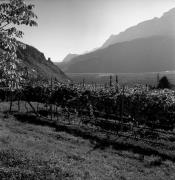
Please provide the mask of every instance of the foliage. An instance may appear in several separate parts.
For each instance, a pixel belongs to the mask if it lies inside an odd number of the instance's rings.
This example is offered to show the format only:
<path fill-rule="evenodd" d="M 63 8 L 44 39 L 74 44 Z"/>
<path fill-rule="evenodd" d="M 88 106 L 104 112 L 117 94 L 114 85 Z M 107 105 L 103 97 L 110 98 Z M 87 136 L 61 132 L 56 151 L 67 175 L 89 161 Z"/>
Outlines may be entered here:
<path fill-rule="evenodd" d="M 20 61 L 19 60 L 16 53 L 18 48 L 20 47 L 25 49 L 25 45 L 17 40 L 18 38 L 22 38 L 24 34 L 24 33 L 16 27 L 24 25 L 29 26 L 35 26 L 38 24 L 33 20 L 38 17 L 33 13 L 33 11 L 34 5 L 30 4 L 26 4 L 24 0 L 8 0 L 10 1 L 5 1 L 1 3 L 0 4 L 0 45 L 1 49 L 0 58 L 0 66 L 1 72 L 3 72 L 1 79 L 3 79 L 0 81 L 3 81 L 7 83 L 6 85 L 13 89 L 17 88 L 18 85 L 21 80 L 22 72 L 19 68 Z"/>
<path fill-rule="evenodd" d="M 163 76 L 159 81 L 158 87 L 156 88 L 162 89 L 166 88 L 170 89 L 171 87 L 171 85 L 166 76 Z"/>
<path fill-rule="evenodd" d="M 52 85 L 46 82 L 42 82 L 41 85 L 37 84 L 32 86 L 30 84 L 22 89 L 22 96 L 19 98 L 22 100 L 33 102 L 37 102 L 51 104 L 55 104 L 56 106 L 60 106 L 64 108 L 73 109 L 80 113 L 86 110 L 90 116 L 102 117 L 101 116 L 102 113 L 104 118 L 112 118 L 120 120 L 121 115 L 122 116 L 132 123 L 135 123 L 153 128 L 158 128 L 170 130 L 174 129 L 175 119 L 175 91 L 167 89 L 159 89 L 149 90 L 143 86 L 138 86 L 134 88 L 117 88 L 117 90 L 113 87 L 97 89 L 96 90 L 88 86 L 79 86 L 66 84 L 62 84 L 57 82 L 53 82 Z M 19 99 L 18 90 L 16 91 L 13 96 L 15 101 L 15 93 Z M 1 92 L 1 97 L 4 97 L 2 90 Z M 8 95 L 7 94 L 7 90 L 4 94 Z"/>

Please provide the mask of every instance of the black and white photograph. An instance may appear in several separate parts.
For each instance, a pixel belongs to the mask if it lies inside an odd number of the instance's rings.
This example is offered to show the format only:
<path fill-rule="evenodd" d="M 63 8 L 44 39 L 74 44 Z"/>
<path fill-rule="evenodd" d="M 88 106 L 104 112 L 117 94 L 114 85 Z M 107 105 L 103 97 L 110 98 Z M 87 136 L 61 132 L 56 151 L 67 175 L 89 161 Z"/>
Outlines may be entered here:
<path fill-rule="evenodd" d="M 175 0 L 0 0 L 0 180 L 175 180 Z"/>

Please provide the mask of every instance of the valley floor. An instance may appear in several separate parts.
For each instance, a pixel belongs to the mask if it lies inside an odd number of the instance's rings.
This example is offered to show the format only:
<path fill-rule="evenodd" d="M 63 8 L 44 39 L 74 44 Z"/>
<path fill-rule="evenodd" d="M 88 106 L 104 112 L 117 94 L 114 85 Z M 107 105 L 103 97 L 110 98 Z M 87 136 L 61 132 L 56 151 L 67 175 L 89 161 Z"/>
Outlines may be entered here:
<path fill-rule="evenodd" d="M 0 117 L 0 179 L 8 180 L 12 179 L 15 180 L 26 179 L 30 180 L 37 179 L 60 180 L 58 179 L 69 180 L 113 180 L 130 180 L 128 179 L 139 180 L 143 179 L 166 180 L 175 179 L 175 163 L 168 160 L 160 161 L 159 157 L 153 156 L 146 156 L 141 160 L 139 154 L 135 154 L 132 152 L 119 150 L 115 150 L 110 147 L 102 149 L 98 147 L 95 143 L 85 139 L 71 135 L 65 132 L 60 132 L 51 127 L 31 124 L 17 121 L 14 116 L 5 117 L 1 112 Z"/>

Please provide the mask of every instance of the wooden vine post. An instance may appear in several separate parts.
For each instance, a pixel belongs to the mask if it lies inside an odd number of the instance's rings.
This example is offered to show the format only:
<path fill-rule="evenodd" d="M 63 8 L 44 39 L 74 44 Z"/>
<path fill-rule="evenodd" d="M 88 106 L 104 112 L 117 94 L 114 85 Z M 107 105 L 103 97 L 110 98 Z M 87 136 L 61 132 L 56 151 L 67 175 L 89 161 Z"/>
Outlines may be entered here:
<path fill-rule="evenodd" d="M 85 86 L 85 81 L 84 77 L 82 83 L 84 89 Z"/>
<path fill-rule="evenodd" d="M 95 92 L 97 88 L 97 83 L 95 81 Z"/>
<path fill-rule="evenodd" d="M 110 75 L 110 79 L 109 86 L 112 87 L 112 75 Z"/>
<path fill-rule="evenodd" d="M 123 130 L 123 119 L 124 105 L 124 98 L 125 86 L 123 85 L 122 89 L 121 102 L 120 115 L 121 129 L 122 132 Z"/>
<path fill-rule="evenodd" d="M 12 110 L 13 100 L 13 92 L 12 91 L 13 87 L 12 89 L 13 84 L 11 79 L 10 84 L 10 103 L 9 112 L 10 114 Z"/>
<path fill-rule="evenodd" d="M 51 119 L 51 122 L 53 118 L 52 115 L 52 102 L 49 103 L 51 103 L 50 106 Z M 51 77 L 51 93 L 53 89 L 53 81 Z"/>
<path fill-rule="evenodd" d="M 158 72 L 157 75 L 157 86 L 160 80 L 160 77 Z"/>
<path fill-rule="evenodd" d="M 118 80 L 118 76 L 116 74 L 116 78 L 115 81 L 116 79 L 115 87 L 117 94 L 119 91 L 119 86 L 118 82 L 119 84 Z"/>
<path fill-rule="evenodd" d="M 116 86 L 118 83 L 118 76 L 116 74 Z"/>

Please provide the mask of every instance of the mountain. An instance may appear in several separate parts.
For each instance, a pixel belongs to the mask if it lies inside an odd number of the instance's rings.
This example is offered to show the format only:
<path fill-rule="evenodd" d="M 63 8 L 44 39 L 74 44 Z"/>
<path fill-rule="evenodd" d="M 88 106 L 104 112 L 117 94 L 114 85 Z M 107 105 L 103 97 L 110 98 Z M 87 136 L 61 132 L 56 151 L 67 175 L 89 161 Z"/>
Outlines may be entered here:
<path fill-rule="evenodd" d="M 67 72 L 72 73 L 125 73 L 148 72 L 153 72 L 171 70 L 175 70 L 175 53 L 174 49 L 175 45 L 175 38 L 164 36 L 155 36 L 153 37 L 136 39 L 131 41 L 118 43 L 110 46 L 104 49 L 97 50 L 95 52 L 80 56 L 74 59 L 74 63 L 68 65 Z"/>
<path fill-rule="evenodd" d="M 78 56 L 72 59 L 66 66 L 65 70 L 69 73 L 128 73 L 147 72 L 164 71 L 171 70 L 175 70 L 175 50 L 174 52 L 175 44 L 175 9 L 173 9 L 168 12 L 163 14 L 162 18 L 155 18 L 151 20 L 141 23 L 136 26 L 130 28 L 116 36 L 114 35 L 105 43 L 103 47 L 93 52 Z"/>
<path fill-rule="evenodd" d="M 73 59 L 79 55 L 77 54 L 70 54 L 72 53 L 68 54 L 61 62 L 55 62 L 55 65 L 59 67 L 62 71 L 64 71 L 68 68 L 66 68 L 68 63 L 70 63 L 72 59 Z"/>
<path fill-rule="evenodd" d="M 74 59 L 79 56 L 80 56 L 80 54 L 70 54 L 72 53 L 68 54 L 61 62 L 55 62 L 55 66 L 56 64 L 62 71 L 66 71 L 69 65 L 73 63 L 74 63 Z M 81 55 L 84 55 L 92 52 L 100 48 L 96 48 L 94 49 L 93 49 L 89 51 L 87 51 L 82 54 Z"/>
<path fill-rule="evenodd" d="M 111 35 L 107 41 L 103 44 L 102 48 L 105 48 L 113 44 L 126 41 L 130 41 L 138 38 L 142 38 L 154 36 L 164 36 L 168 35 L 171 36 L 175 36 L 175 8 L 174 8 L 169 11 L 163 14 L 164 15 L 160 18 L 155 18 L 151 20 L 145 21 L 135 26 L 129 28 L 125 31 L 120 33 L 117 35 Z"/>
<path fill-rule="evenodd" d="M 66 62 L 65 63 L 72 61 L 70 60 L 74 58 L 79 55 L 75 54 L 70 54 L 72 53 L 69 54 L 64 58 L 62 62 Z"/>
<path fill-rule="evenodd" d="M 48 79 L 49 79 L 52 77 L 57 79 L 58 80 L 63 81 L 68 80 L 68 78 L 64 73 L 64 72 L 57 67 L 52 61 L 46 59 L 43 53 L 38 50 L 32 46 L 26 45 L 26 49 L 19 49 L 17 53 L 17 57 L 22 60 L 22 63 L 25 68 L 26 66 L 29 71 L 29 73 L 33 74 L 33 75 L 42 77 Z"/>

